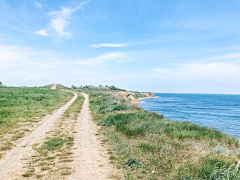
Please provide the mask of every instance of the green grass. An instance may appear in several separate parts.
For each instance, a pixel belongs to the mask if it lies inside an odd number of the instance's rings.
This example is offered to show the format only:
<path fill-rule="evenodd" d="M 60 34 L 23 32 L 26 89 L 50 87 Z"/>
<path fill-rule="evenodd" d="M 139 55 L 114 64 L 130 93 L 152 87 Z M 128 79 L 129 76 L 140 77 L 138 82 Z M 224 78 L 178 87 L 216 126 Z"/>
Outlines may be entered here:
<path fill-rule="evenodd" d="M 104 94 L 99 92 L 87 91 L 90 95 L 90 107 L 94 120 L 102 127 L 101 131 L 105 136 L 105 141 L 111 145 L 113 152 L 112 162 L 117 164 L 117 166 L 124 169 L 126 179 L 180 179 L 184 180 L 187 179 L 210 178 L 214 170 L 215 164 L 219 162 L 218 168 L 224 166 L 228 167 L 238 159 L 236 152 L 239 144 L 238 140 L 231 136 L 210 128 L 200 126 L 187 122 L 167 121 L 163 116 L 156 113 L 147 112 L 136 106 L 132 105 L 120 98 L 109 94 Z M 114 107 L 130 107 L 131 112 L 124 111 L 125 109 L 114 111 Z M 219 147 L 226 147 L 218 151 Z M 228 153 L 224 150 L 227 149 Z"/>
<path fill-rule="evenodd" d="M 47 114 L 52 112 L 56 108 L 62 105 L 72 97 L 72 93 L 63 91 L 55 90 L 49 90 L 37 88 L 20 88 L 4 87 L 0 87 L 0 135 L 2 128 L 11 127 L 15 125 L 23 117 L 24 121 L 33 117 L 40 117 Z"/>
<path fill-rule="evenodd" d="M 24 136 L 24 132 L 17 129 L 20 127 L 31 124 L 32 123 L 37 122 L 44 116 L 51 113 L 55 109 L 60 107 L 72 98 L 73 94 L 69 92 L 65 91 L 57 90 L 51 90 L 40 88 L 32 88 L 10 87 L 0 87 L 0 135 L 2 135 L 2 138 L 0 138 L 0 149 L 3 150 L 5 149 L 7 139 L 3 139 L 6 134 L 13 134 L 11 140 L 14 141 Z"/>
<path fill-rule="evenodd" d="M 47 141 L 43 143 L 46 145 L 46 149 L 50 151 L 57 149 L 61 147 L 62 147 L 62 146 L 66 141 L 66 139 L 58 138 L 52 138 Z"/>

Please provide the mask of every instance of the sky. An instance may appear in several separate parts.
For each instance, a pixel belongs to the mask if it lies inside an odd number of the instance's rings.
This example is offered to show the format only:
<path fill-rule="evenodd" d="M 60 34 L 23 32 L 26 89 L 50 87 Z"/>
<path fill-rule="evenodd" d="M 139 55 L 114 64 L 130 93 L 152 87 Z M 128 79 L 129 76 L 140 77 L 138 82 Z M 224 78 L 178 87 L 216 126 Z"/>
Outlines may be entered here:
<path fill-rule="evenodd" d="M 66 86 L 77 85 L 112 85 L 129 90 L 169 93 L 191 93 L 240 94 L 240 0 L 221 0 L 167 0 L 163 1 L 157 0 L 53 0 L 10 0 L 0 0 L 0 81 L 7 85 L 14 86 L 41 86 L 51 84 L 62 84 Z"/>

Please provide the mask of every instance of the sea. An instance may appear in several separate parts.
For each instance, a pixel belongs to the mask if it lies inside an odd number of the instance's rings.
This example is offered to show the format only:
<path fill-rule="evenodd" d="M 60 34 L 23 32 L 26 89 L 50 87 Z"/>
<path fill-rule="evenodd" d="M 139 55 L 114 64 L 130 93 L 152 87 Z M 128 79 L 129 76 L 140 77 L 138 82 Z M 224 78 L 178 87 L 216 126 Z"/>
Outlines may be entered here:
<path fill-rule="evenodd" d="M 164 115 L 164 118 L 169 120 L 184 121 L 188 121 L 192 123 L 213 128 L 221 131 L 225 133 L 236 137 L 240 140 L 240 95 L 214 94 L 186 94 L 164 93 L 154 93 L 159 98 L 153 98 L 143 99 L 141 100 L 147 103 L 141 103 L 138 105 L 144 109 L 144 110 Z"/>

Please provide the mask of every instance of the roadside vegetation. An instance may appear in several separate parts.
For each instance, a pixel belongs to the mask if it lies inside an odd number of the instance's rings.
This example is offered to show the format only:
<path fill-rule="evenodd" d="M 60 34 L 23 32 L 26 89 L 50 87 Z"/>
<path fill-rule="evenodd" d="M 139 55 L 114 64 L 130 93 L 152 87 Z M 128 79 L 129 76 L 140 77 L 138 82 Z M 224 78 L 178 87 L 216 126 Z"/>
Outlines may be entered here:
<path fill-rule="evenodd" d="M 57 109 L 63 105 L 72 98 L 73 94 L 69 92 L 65 91 L 57 90 L 51 90 L 40 88 L 9 87 L 0 86 L 0 152 L 5 150 L 9 150 L 13 146 L 14 142 L 21 138 L 26 134 L 33 130 L 34 126 L 46 115 L 52 113 L 53 110 Z M 0 156 L 1 159 L 1 153 Z"/>
<path fill-rule="evenodd" d="M 113 86 L 104 85 L 106 86 L 101 85 L 97 86 L 92 85 L 78 86 L 72 85 L 72 89 L 75 89 L 79 91 L 93 90 L 104 91 L 127 91 L 124 89 L 118 88 L 112 85 Z"/>
<path fill-rule="evenodd" d="M 112 94 L 108 94 L 97 91 L 87 91 L 90 95 L 90 107 L 94 121 L 101 126 L 101 131 L 104 135 L 104 141 L 110 145 L 109 152 L 111 162 L 124 169 L 126 179 L 144 179 L 148 180 L 163 179 L 186 180 L 197 179 L 204 179 L 209 180 L 218 179 L 240 179 L 237 165 L 233 165 L 240 157 L 239 142 L 236 138 L 213 129 L 196 125 L 189 122 L 168 121 L 161 115 L 144 111 L 139 107 L 131 104 L 128 100 Z"/>
<path fill-rule="evenodd" d="M 42 178 L 50 180 L 63 179 L 67 178 L 66 176 L 71 174 L 73 171 L 70 163 L 74 161 L 72 155 L 73 153 L 71 152 L 74 144 L 74 137 L 77 132 L 75 130 L 75 124 L 77 123 L 77 119 L 82 107 L 84 99 L 80 94 L 77 99 L 73 103 L 65 112 L 62 117 L 55 122 L 54 127 L 51 131 L 47 133 L 45 139 L 37 144 L 34 144 L 32 148 L 33 148 L 34 152 L 31 156 L 27 161 L 28 166 L 25 166 L 26 170 L 24 174 L 22 174 L 23 177 Z"/>

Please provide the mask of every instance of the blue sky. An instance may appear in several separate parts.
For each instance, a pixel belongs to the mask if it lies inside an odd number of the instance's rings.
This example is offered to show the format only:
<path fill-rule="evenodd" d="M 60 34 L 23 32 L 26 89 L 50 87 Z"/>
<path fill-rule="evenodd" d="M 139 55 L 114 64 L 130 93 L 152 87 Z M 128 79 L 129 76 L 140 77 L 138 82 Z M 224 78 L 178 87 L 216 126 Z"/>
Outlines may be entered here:
<path fill-rule="evenodd" d="M 15 86 L 38 86 L 55 83 L 59 83 L 67 86 L 92 84 L 93 85 L 113 85 L 130 90 L 176 93 L 219 93 L 240 94 L 240 1 L 236 0 L 223 1 L 215 0 L 170 0 L 166 1 L 152 0 L 92 0 L 88 1 L 72 0 L 40 0 L 36 1 L 26 0 L 0 0 L 0 80 L 5 84 Z"/>

